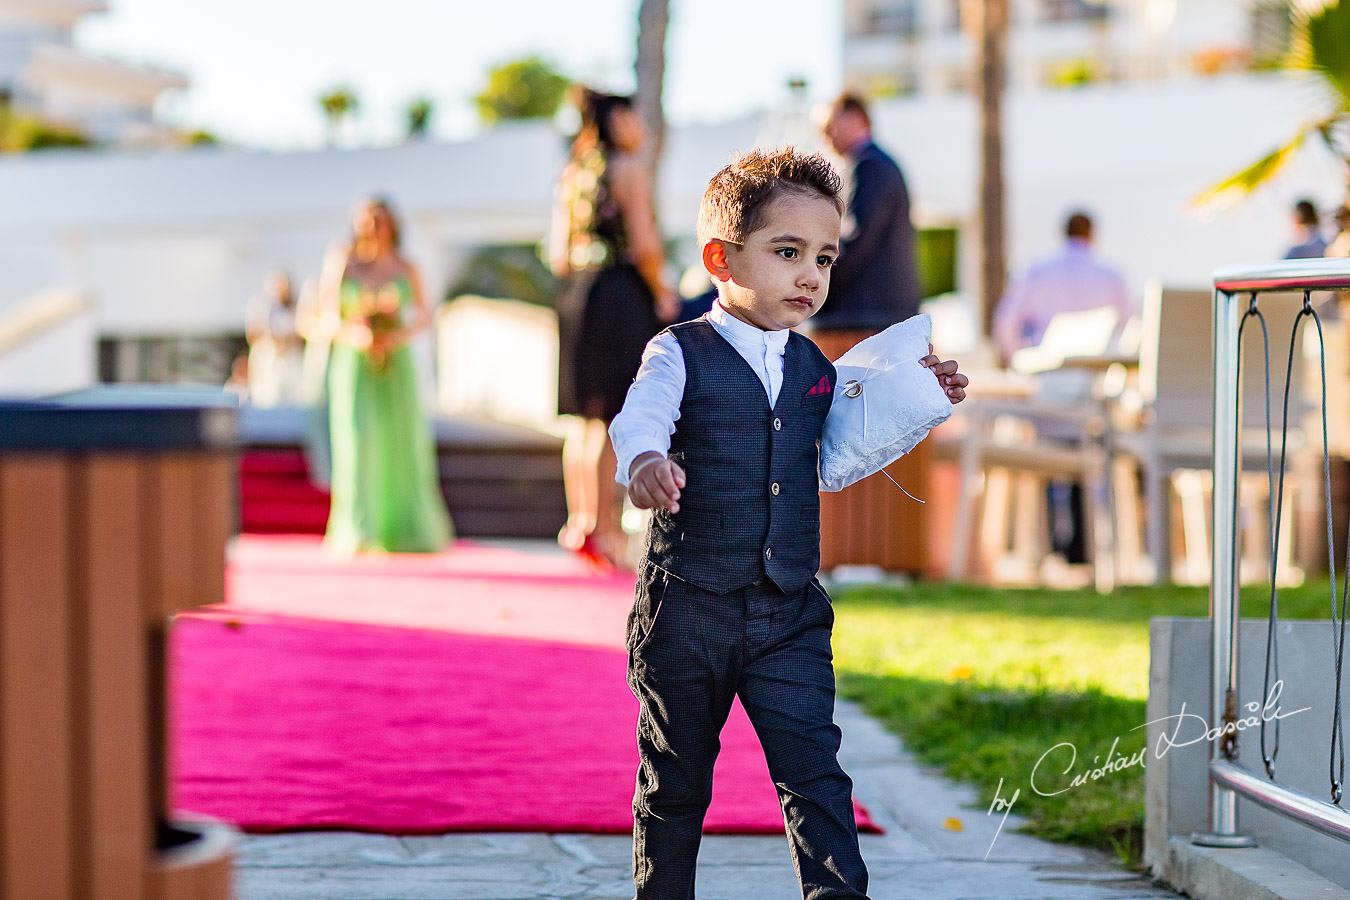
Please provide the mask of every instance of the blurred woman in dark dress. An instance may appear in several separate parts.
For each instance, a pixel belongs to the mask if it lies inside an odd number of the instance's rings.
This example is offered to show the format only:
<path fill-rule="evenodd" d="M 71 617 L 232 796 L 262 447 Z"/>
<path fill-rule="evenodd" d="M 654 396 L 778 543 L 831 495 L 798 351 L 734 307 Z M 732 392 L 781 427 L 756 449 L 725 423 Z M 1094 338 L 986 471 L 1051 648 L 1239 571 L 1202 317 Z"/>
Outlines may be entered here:
<path fill-rule="evenodd" d="M 565 281 L 557 302 L 559 322 L 559 413 L 579 417 L 564 446 L 564 469 L 569 517 L 558 538 L 561 545 L 597 562 L 614 564 L 622 554 L 614 478 L 615 459 L 607 434 L 608 423 L 620 410 L 628 388 L 636 374 L 646 342 L 678 315 L 679 299 L 664 279 L 664 252 L 654 213 L 652 180 L 640 156 L 647 134 L 630 98 L 579 88 L 575 100 L 582 121 L 558 187 L 551 246 L 551 268 Z"/>

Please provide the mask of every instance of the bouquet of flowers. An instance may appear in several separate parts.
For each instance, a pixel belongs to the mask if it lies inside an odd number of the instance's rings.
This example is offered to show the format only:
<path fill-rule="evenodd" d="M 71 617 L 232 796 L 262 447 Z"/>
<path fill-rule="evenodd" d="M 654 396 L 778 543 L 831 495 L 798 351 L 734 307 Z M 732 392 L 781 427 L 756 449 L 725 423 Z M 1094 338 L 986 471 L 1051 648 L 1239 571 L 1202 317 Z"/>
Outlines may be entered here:
<path fill-rule="evenodd" d="M 400 310 L 401 296 L 396 285 L 389 284 L 377 291 L 363 289 L 358 296 L 356 315 L 371 331 L 372 339 L 370 346 L 366 352 L 369 363 L 376 372 L 384 372 L 389 351 L 388 337 L 401 326 Z"/>

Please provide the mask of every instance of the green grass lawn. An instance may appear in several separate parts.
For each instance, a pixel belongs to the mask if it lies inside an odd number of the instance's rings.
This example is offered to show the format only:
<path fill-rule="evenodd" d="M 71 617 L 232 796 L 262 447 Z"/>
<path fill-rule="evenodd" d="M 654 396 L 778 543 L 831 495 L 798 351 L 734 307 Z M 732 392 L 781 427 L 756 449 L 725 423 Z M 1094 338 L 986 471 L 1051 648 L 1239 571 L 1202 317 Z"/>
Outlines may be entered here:
<path fill-rule="evenodd" d="M 1031 834 L 1111 850 L 1127 863 L 1137 864 L 1142 846 L 1144 780 L 1141 766 L 1127 767 L 1047 798 L 1032 791 L 1029 778 L 1043 754 L 1064 741 L 1075 745 L 1078 760 L 1068 775 L 1061 774 L 1068 763 L 1067 748 L 1056 750 L 1036 772 L 1036 786 L 1046 792 L 1069 786 L 1072 777 L 1102 763 L 1118 737 L 1115 757 L 1128 757 L 1143 749 L 1148 675 L 1148 620 L 1155 616 L 1207 616 L 1207 588 L 1166 587 L 1122 589 L 1104 597 L 1090 591 L 1017 590 L 941 584 L 917 584 L 907 587 L 864 586 L 835 589 L 834 653 L 841 695 L 857 701 L 899 735 L 918 758 L 978 787 L 983 808 L 969 814 L 985 815 L 1002 778 L 1004 800 L 1021 790 L 1013 812 L 1029 818 Z M 1330 618 L 1329 584 L 1324 580 L 1280 592 L 1280 615 L 1287 618 Z M 1243 616 L 1266 617 L 1269 603 L 1268 587 L 1243 592 Z"/>

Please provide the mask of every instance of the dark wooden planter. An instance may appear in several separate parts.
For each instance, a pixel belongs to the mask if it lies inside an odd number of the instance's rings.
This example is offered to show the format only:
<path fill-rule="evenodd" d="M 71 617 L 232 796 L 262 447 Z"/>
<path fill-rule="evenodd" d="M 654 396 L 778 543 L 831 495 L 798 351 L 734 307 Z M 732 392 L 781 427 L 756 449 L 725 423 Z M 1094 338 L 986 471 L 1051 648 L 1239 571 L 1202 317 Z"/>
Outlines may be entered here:
<path fill-rule="evenodd" d="M 193 827 L 196 838 L 183 835 L 170 815 L 167 789 L 166 636 L 175 613 L 223 598 L 225 545 L 234 528 L 233 412 L 219 391 L 99 391 L 67 396 L 51 404 L 0 403 L 0 897 L 84 900 L 228 900 L 231 832 L 222 826 Z"/>
<path fill-rule="evenodd" d="M 821 492 L 821 570 L 828 571 L 839 565 L 873 565 L 891 571 L 920 575 L 933 574 L 929 551 L 930 532 L 929 509 L 909 498 L 880 472 L 837 492 Z M 914 496 L 931 502 L 931 441 L 926 441 L 885 469 L 888 474 Z M 873 331 L 814 331 L 810 336 L 829 359 L 833 361 Z"/>

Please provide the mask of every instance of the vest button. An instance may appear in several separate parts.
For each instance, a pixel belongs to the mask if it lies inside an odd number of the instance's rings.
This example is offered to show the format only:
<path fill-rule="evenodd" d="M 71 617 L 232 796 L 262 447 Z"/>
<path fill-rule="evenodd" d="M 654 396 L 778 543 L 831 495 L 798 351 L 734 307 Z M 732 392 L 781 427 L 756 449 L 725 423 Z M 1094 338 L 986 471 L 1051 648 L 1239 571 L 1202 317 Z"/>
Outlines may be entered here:
<path fill-rule="evenodd" d="M 772 548 L 766 548 L 764 553 L 766 560 L 770 560 L 772 557 L 772 552 L 773 554 Z"/>
<path fill-rule="evenodd" d="M 775 496 L 779 495 L 780 491 L 780 484 L 776 482 L 771 484 L 771 493 Z"/>
<path fill-rule="evenodd" d="M 773 421 L 773 427 L 775 431 L 780 431 L 782 427 L 782 423 L 780 418 L 775 418 Z"/>

